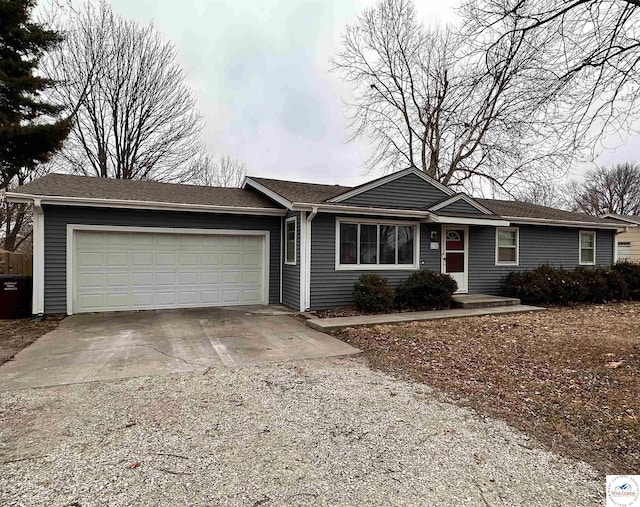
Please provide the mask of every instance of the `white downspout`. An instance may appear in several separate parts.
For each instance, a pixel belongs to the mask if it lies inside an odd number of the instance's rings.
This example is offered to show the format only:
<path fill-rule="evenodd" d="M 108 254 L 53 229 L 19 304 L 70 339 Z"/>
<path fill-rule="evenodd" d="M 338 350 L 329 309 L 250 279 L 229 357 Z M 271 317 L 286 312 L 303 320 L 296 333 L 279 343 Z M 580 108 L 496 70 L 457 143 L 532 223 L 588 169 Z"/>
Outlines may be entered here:
<path fill-rule="evenodd" d="M 311 213 L 306 218 L 306 223 L 305 232 L 306 236 L 305 241 L 305 260 L 306 264 L 304 272 L 305 278 L 304 289 L 305 287 L 304 300 L 304 310 L 307 311 L 310 309 L 310 291 L 311 269 L 311 253 L 312 231 L 312 222 L 318 212 L 318 208 L 313 206 Z"/>
<path fill-rule="evenodd" d="M 33 206 L 33 272 L 32 281 L 33 285 L 32 300 L 32 313 L 38 315 L 44 314 L 44 218 L 44 214 L 40 199 L 34 199 Z"/>

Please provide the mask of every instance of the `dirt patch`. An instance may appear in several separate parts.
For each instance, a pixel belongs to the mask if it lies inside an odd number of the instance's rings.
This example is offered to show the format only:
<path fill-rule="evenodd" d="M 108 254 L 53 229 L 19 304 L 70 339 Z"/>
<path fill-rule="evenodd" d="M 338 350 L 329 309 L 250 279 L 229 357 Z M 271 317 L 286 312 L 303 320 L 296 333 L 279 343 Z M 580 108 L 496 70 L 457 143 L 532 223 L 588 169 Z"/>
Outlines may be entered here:
<path fill-rule="evenodd" d="M 589 462 L 603 473 L 636 473 L 640 468 L 640 443 L 637 438 L 640 433 L 640 303 L 620 303 L 616 304 L 551 309 L 547 312 L 470 318 L 343 330 L 333 334 L 364 351 L 372 366 L 399 376 L 411 378 L 437 387 L 463 404 L 504 420 L 534 436 L 551 449 Z"/>
<path fill-rule="evenodd" d="M 30 322 L 29 319 L 20 319 L 0 320 L 0 365 L 11 359 L 20 351 L 35 341 L 43 335 L 57 328 L 65 315 L 49 315 L 46 319 L 40 322 Z"/>

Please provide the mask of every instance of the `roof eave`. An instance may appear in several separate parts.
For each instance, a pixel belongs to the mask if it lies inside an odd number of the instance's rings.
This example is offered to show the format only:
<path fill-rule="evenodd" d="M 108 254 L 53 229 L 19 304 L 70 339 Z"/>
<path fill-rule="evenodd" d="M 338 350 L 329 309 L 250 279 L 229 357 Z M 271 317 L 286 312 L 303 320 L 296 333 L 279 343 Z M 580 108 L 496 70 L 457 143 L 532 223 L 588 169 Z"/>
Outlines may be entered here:
<path fill-rule="evenodd" d="M 620 226 L 615 224 L 606 224 L 595 222 L 564 220 L 527 217 L 509 216 L 502 216 L 504 218 L 517 223 L 523 223 L 535 225 L 556 226 L 566 227 L 583 228 L 610 229 L 624 229 L 624 226 Z"/>
<path fill-rule="evenodd" d="M 281 209 L 243 206 L 223 206 L 147 201 L 138 201 L 119 199 L 85 198 L 28 194 L 16 192 L 7 192 L 6 197 L 9 202 L 32 204 L 36 202 L 47 205 L 56 205 L 77 206 L 156 210 L 165 211 L 184 211 L 210 213 L 217 213 L 238 214 L 280 216 L 285 215 L 286 211 Z"/>

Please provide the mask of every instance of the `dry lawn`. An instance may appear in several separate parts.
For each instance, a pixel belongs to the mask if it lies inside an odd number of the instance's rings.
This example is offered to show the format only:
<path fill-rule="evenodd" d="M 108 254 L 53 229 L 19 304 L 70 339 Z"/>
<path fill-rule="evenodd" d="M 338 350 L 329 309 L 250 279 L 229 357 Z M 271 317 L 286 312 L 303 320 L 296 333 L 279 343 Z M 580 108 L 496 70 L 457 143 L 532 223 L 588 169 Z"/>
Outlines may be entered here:
<path fill-rule="evenodd" d="M 18 319 L 0 320 L 0 365 L 14 357 L 18 352 L 35 341 L 41 336 L 57 328 L 64 316 L 60 315 L 47 316 L 46 320 L 39 322 L 31 322 L 27 319 Z"/>
<path fill-rule="evenodd" d="M 535 437 L 552 450 L 589 462 L 604 474 L 638 473 L 640 466 L 640 303 L 621 303 L 553 309 L 547 312 L 498 316 L 490 316 L 345 330 L 335 333 L 338 337 L 363 350 L 372 366 L 405 378 L 410 378 L 440 388 L 447 396 L 487 414 L 499 417 Z"/>

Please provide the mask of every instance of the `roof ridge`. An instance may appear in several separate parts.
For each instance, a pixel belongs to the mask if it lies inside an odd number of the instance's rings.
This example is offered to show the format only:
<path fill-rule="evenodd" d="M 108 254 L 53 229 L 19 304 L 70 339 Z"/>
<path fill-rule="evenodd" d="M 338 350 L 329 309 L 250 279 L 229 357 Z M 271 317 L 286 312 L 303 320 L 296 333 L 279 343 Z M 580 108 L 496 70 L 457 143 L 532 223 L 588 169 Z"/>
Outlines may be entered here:
<path fill-rule="evenodd" d="M 330 184 L 320 183 L 301 181 L 289 180 L 285 179 L 269 178 L 258 176 L 252 176 L 248 175 L 246 177 L 257 181 L 261 180 L 266 181 L 286 183 L 292 183 L 296 184 L 309 185 L 329 187 L 336 188 L 334 187 L 346 188 L 350 189 L 355 187 L 337 184 Z"/>
<path fill-rule="evenodd" d="M 167 185 L 173 186 L 188 187 L 214 189 L 243 190 L 239 187 L 231 187 L 208 185 L 204 185 L 189 183 L 172 182 L 152 180 L 142 179 L 135 179 L 113 178 L 85 175 L 70 174 L 57 172 L 51 172 L 37 179 L 48 178 L 52 176 L 59 176 L 64 178 L 83 179 L 97 180 L 109 184 L 132 184 Z"/>

